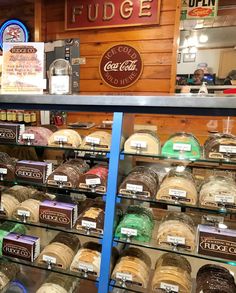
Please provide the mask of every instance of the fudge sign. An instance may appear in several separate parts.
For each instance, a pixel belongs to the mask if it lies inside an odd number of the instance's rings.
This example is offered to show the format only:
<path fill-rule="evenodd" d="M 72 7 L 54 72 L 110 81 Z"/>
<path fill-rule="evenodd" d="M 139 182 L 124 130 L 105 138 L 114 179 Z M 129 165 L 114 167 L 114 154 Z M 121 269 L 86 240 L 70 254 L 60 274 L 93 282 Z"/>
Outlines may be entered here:
<path fill-rule="evenodd" d="M 103 55 L 100 62 L 100 69 L 99 67 L 101 77 L 105 83 L 114 88 L 126 88 L 134 84 L 139 78 L 142 72 L 143 67 L 143 63 L 140 55 L 138 51 L 134 48 L 128 45 L 124 45 L 120 44 L 112 47 L 107 51 Z"/>
<path fill-rule="evenodd" d="M 75 30 L 93 29 L 113 27 L 151 25 L 160 23 L 160 14 L 161 0 L 66 0 L 65 15 L 65 26 L 66 30 Z"/>

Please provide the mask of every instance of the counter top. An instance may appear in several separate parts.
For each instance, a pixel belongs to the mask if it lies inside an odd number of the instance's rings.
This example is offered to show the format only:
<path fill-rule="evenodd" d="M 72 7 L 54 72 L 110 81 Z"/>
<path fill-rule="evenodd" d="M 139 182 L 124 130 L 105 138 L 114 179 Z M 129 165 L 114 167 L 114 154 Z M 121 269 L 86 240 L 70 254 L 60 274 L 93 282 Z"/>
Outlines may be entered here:
<path fill-rule="evenodd" d="M 219 115 L 219 111 L 224 109 L 225 115 L 230 115 L 230 111 L 236 112 L 236 95 L 215 95 L 211 94 L 202 96 L 195 94 L 156 95 L 152 93 L 148 94 L 141 94 L 141 93 L 133 95 L 129 93 L 102 94 L 96 95 L 97 94 L 85 93 L 87 94 L 75 95 L 10 95 L 0 94 L 0 108 L 15 109 L 53 110 L 76 111 L 117 112 L 142 113 L 164 113 L 166 114 L 178 112 L 198 115 L 202 111 L 206 111 L 210 116 L 209 109 L 217 115 Z"/>
<path fill-rule="evenodd" d="M 220 90 L 223 89 L 221 90 L 227 89 L 231 89 L 236 88 L 236 85 L 207 85 L 207 88 L 210 89 Z M 201 85 L 187 85 L 188 86 L 192 89 L 200 89 Z M 182 89 L 185 85 L 176 85 L 176 89 Z"/>

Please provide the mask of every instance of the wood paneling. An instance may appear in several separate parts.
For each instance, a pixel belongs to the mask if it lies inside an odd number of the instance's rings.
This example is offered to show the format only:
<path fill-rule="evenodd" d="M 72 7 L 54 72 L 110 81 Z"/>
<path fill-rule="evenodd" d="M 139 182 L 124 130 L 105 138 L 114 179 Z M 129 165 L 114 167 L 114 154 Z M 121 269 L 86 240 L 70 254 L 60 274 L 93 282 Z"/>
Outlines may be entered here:
<path fill-rule="evenodd" d="M 214 130 L 218 132 L 223 132 L 223 119 L 227 119 L 225 117 L 215 116 L 216 117 L 205 116 L 175 115 L 143 115 L 137 114 L 135 118 L 135 124 L 153 125 L 157 126 L 157 132 L 161 140 L 162 144 L 167 140 L 169 136 L 176 132 L 186 132 L 194 134 L 201 143 L 202 145 L 209 135 L 209 131 L 212 130 L 212 125 L 214 125 Z M 236 132 L 236 126 L 233 126 L 232 133 L 235 134 Z M 235 125 L 236 119 L 233 118 Z"/>
<path fill-rule="evenodd" d="M 0 7 L 0 24 L 7 20 L 11 18 L 16 18 L 24 22 L 27 27 L 28 27 L 30 35 L 30 41 L 34 41 L 34 4 L 29 2 L 24 2 L 20 4 L 11 5 L 10 1 L 8 1 L 8 5 L 5 4 L 7 3 L 3 3 L 7 6 Z"/>
<path fill-rule="evenodd" d="M 80 87 L 82 92 L 115 92 L 116 90 L 104 84 L 99 75 L 99 64 L 102 54 L 110 47 L 118 43 L 126 43 L 136 48 L 140 53 L 143 59 L 144 69 L 139 81 L 135 84 L 123 91 L 130 92 L 170 92 L 171 71 L 173 73 L 173 50 L 177 50 L 174 45 L 175 39 L 174 40 L 176 16 L 179 12 L 176 8 L 179 0 L 170 1 L 166 0 L 161 0 L 161 6 L 160 25 L 133 27 L 127 27 L 103 29 L 95 29 L 83 31 L 65 31 L 64 16 L 64 0 L 55 1 L 49 0 L 44 3 L 46 3 L 46 26 L 47 36 L 46 41 L 51 41 L 56 39 L 75 38 L 79 38 L 81 45 L 80 51 L 81 57 L 85 57 L 86 64 L 80 66 Z"/>

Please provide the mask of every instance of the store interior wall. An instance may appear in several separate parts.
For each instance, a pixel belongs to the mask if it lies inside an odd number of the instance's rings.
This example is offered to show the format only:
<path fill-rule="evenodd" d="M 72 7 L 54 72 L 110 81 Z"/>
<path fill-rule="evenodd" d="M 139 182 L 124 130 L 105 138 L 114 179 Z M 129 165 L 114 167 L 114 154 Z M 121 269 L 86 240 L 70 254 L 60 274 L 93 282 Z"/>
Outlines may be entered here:
<path fill-rule="evenodd" d="M 205 61 L 208 65 L 208 69 L 209 73 L 218 73 L 219 68 L 220 56 L 221 52 L 227 49 L 206 49 L 202 50 L 199 50 L 196 55 L 196 58 L 194 62 L 184 62 L 183 59 L 183 54 L 180 55 L 180 61 L 177 65 L 177 74 L 186 74 L 193 73 L 197 68 L 199 63 L 205 63 Z"/>

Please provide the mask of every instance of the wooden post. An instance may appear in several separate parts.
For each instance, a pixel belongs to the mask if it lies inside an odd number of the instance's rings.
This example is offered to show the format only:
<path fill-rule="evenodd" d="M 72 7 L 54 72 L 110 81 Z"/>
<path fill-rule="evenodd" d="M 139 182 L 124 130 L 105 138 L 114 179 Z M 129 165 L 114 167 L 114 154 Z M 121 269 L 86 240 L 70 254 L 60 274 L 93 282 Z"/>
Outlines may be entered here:
<path fill-rule="evenodd" d="M 174 35 L 173 44 L 172 59 L 171 74 L 170 89 L 170 93 L 175 93 L 176 80 L 177 66 L 177 51 L 179 46 L 180 28 L 180 18 L 181 4 L 181 0 L 176 0 L 176 7 L 175 24 Z"/>
<path fill-rule="evenodd" d="M 35 0 L 34 5 L 34 41 L 36 42 L 45 41 L 44 39 L 45 35 L 43 29 L 45 24 L 43 22 L 43 14 L 44 4 L 44 0 Z"/>

